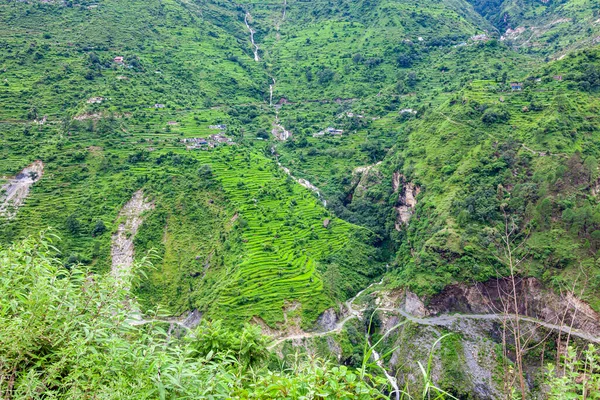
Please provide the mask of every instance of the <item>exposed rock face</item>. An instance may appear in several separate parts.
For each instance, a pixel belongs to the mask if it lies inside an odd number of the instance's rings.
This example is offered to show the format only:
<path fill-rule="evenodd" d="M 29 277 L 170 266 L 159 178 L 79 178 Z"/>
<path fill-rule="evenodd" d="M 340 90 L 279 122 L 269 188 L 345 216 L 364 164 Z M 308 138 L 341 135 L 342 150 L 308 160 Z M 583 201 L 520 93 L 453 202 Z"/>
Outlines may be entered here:
<path fill-rule="evenodd" d="M 559 295 L 543 287 L 540 281 L 534 278 L 517 279 L 516 288 L 518 303 L 518 313 L 550 323 L 558 325 L 572 326 L 577 329 L 599 336 L 600 332 L 600 314 L 596 312 L 587 304 L 570 293 Z M 510 313 L 515 313 L 514 302 L 508 301 L 511 297 L 512 285 L 509 279 L 499 279 L 477 284 L 473 286 L 461 285 L 448 286 L 443 292 L 436 296 L 429 302 L 428 309 L 431 314 L 456 313 L 478 314 L 495 313 L 502 313 L 505 309 Z"/>
<path fill-rule="evenodd" d="M 319 318 L 317 322 L 320 331 L 326 331 L 324 332 L 335 330 L 337 326 L 338 321 L 338 317 L 335 309 L 331 308 L 323 313 Z"/>
<path fill-rule="evenodd" d="M 407 292 L 398 297 L 390 295 L 385 307 L 389 307 L 389 300 L 394 303 L 392 309 L 398 307 L 423 321 L 437 320 L 435 324 L 419 323 L 407 330 L 402 325 L 396 334 L 388 335 L 388 347 L 397 347 L 387 364 L 389 370 L 418 370 L 417 361 L 426 361 L 432 345 L 443 333 L 441 327 L 461 335 L 449 351 L 455 351 L 459 361 L 449 366 L 443 366 L 443 359 L 436 353 L 432 374 L 433 382 L 439 382 L 443 378 L 448 379 L 447 373 L 462 377 L 456 385 L 475 399 L 494 400 L 502 397 L 502 385 L 494 371 L 498 366 L 495 349 L 502 341 L 502 324 L 500 320 L 474 317 L 486 315 L 512 314 L 516 312 L 534 319 L 522 320 L 532 343 L 539 343 L 547 338 L 542 323 L 538 324 L 535 320 L 567 328 L 571 326 L 580 332 L 600 336 L 600 315 L 572 293 L 557 294 L 543 286 L 539 280 L 532 278 L 519 278 L 515 283 L 518 300 L 516 308 L 510 300 L 513 286 L 510 279 L 494 280 L 470 286 L 464 284 L 449 286 L 441 293 L 430 299 L 427 305 L 413 293 Z M 526 365 L 528 379 L 532 380 L 541 373 L 539 360 Z M 397 314 L 384 314 L 382 330 L 389 331 L 398 321 Z M 400 383 L 418 382 L 421 377 L 410 373 L 400 377 Z M 471 314 L 474 318 L 453 318 L 461 314 Z"/>
<path fill-rule="evenodd" d="M 22 206 L 29 193 L 31 186 L 38 181 L 42 177 L 44 170 L 44 165 L 41 161 L 37 161 L 24 169 L 6 184 L 0 188 L 0 216 L 5 216 L 10 219 L 15 217 L 18 207 Z"/>
<path fill-rule="evenodd" d="M 274 137 L 278 140 L 283 141 L 287 141 L 292 136 L 291 132 L 287 130 L 276 120 L 273 124 L 272 133 Z"/>
<path fill-rule="evenodd" d="M 199 310 L 195 309 L 187 315 L 187 317 L 182 321 L 183 325 L 191 329 L 193 329 L 197 327 L 200 323 L 202 318 L 202 314 Z"/>
<path fill-rule="evenodd" d="M 600 179 L 599 179 L 590 185 L 590 189 L 591 193 L 594 197 L 597 197 L 600 193 Z"/>
<path fill-rule="evenodd" d="M 411 292 L 406 292 L 404 307 L 405 311 L 410 314 L 417 317 L 424 317 L 430 314 L 429 313 L 426 308 L 425 305 L 417 295 Z"/>
<path fill-rule="evenodd" d="M 394 191 L 399 191 L 398 201 L 397 199 L 396 209 L 398 214 L 395 226 L 396 230 L 400 231 L 403 225 L 407 225 L 412 217 L 415 208 L 417 204 L 417 197 L 422 189 L 411 182 L 407 182 L 405 178 L 402 174 L 395 172 L 393 175 L 393 185 Z"/>

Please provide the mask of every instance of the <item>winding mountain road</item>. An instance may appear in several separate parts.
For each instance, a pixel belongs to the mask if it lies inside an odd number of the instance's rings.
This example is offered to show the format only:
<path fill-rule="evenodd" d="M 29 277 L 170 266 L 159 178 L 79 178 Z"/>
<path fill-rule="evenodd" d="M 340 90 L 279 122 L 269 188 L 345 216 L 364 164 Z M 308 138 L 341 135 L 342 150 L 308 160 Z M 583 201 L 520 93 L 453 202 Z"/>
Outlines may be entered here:
<path fill-rule="evenodd" d="M 443 315 L 431 317 L 416 317 L 406 312 L 400 308 L 379 308 L 376 310 L 385 312 L 396 313 L 413 323 L 426 326 L 439 326 L 448 327 L 461 320 L 501 321 L 507 319 L 514 319 L 518 317 L 521 321 L 532 323 L 537 325 L 594 343 L 600 344 L 600 338 L 589 333 L 563 325 L 554 324 L 526 316 L 511 314 L 461 314 Z M 334 329 L 324 332 L 310 332 L 282 337 L 274 341 L 268 348 L 271 349 L 288 340 L 300 340 L 328 336 L 328 335 L 341 332 L 347 322 L 356 318 L 360 320 L 364 317 L 365 309 L 354 309 L 354 301 L 361 296 L 365 291 L 374 286 L 383 284 L 383 279 L 381 282 L 372 284 L 351 299 L 344 303 L 348 314 L 344 319 L 337 323 Z M 383 371 L 393 390 L 390 395 L 395 394 L 396 398 L 399 399 L 399 389 L 396 378 L 390 375 L 384 366 L 382 358 L 373 347 L 369 337 L 369 347 L 372 347 L 372 357 L 375 362 Z M 384 333 L 383 337 L 387 336 L 396 328 L 393 328 Z"/>
<path fill-rule="evenodd" d="M 483 320 L 492 321 L 513 320 L 518 317 L 520 321 L 528 322 L 542 326 L 548 329 L 561 332 L 591 342 L 600 344 L 600 338 L 589 333 L 563 325 L 558 325 L 527 316 L 511 314 L 460 314 L 444 315 L 433 317 L 421 318 L 412 316 L 399 308 L 380 308 L 381 311 L 398 313 L 408 320 L 421 325 L 436 326 L 450 326 L 454 323 L 460 320 Z"/>

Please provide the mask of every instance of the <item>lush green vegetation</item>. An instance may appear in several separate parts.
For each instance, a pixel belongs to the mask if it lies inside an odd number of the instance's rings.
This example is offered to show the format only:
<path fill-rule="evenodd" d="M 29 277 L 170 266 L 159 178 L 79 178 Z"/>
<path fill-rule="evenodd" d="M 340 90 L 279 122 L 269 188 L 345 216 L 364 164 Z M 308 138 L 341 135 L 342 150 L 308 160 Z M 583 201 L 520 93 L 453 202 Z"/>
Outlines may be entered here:
<path fill-rule="evenodd" d="M 224 321 L 224 326 L 207 324 L 198 335 L 221 336 L 231 356 L 244 346 L 229 329 L 240 329 L 248 322 L 270 329 L 314 329 L 322 312 L 338 306 L 387 272 L 389 289 L 404 287 L 428 297 L 452 283 L 485 281 L 508 273 L 498 258 L 500 237 L 507 221 L 515 221 L 520 275 L 537 277 L 556 290 L 575 283 L 584 300 L 600 311 L 600 218 L 599 185 L 600 8 L 593 0 L 397 0 L 277 1 L 184 0 L 0 1 L 0 185 L 37 160 L 44 162 L 44 172 L 13 219 L 0 216 L 0 242 L 5 248 L 51 227 L 61 238 L 50 251 L 57 260 L 34 262 L 57 276 L 69 294 L 85 282 L 80 271 L 93 271 L 99 297 L 110 284 L 112 238 L 125 219 L 119 212 L 139 189 L 153 203 L 133 241 L 136 261 L 152 259 L 137 269 L 132 291 L 144 312 L 179 315 L 197 308 L 206 321 Z M 199 376 L 179 377 L 189 383 L 219 375 L 237 397 L 278 397 L 262 387 L 302 387 L 306 377 L 294 378 L 259 359 L 261 373 L 250 376 L 242 359 L 221 355 L 215 363 L 204 346 L 199 356 L 190 343 L 170 343 L 167 335 L 143 329 L 120 331 L 118 321 L 127 311 L 102 311 L 104 319 L 97 331 L 115 353 L 114 365 L 134 365 L 145 345 L 173 367 L 190 364 Z M 25 396 L 42 381 L 46 397 L 74 397 L 105 384 L 105 369 L 82 372 L 95 351 L 71 359 L 73 386 L 56 385 L 64 367 L 52 344 L 41 343 L 17 374 L 10 391 Z M 358 368 L 364 358 L 364 325 L 350 322 L 338 336 L 342 362 Z M 465 397 L 468 385 L 452 386 L 451 381 L 464 379 L 451 365 L 462 362 L 460 340 L 453 338 L 442 356 L 444 389 Z M 349 372 L 323 364 L 302 362 L 295 366 L 304 374 L 330 374 L 350 391 L 371 390 Z M 157 367 L 149 361 L 133 367 L 113 391 L 126 397 L 130 377 L 155 396 Z M 232 141 L 227 145 L 189 150 L 182 139 L 203 138 L 221 132 Z M 74 339 L 63 346 L 69 358 L 78 344 L 86 343 L 87 316 L 71 321 Z M 410 223 L 400 223 L 398 217 L 411 187 L 417 202 Z M 9 347 L 22 348 L 7 335 L 2 343 L 5 360 L 17 360 Z M 201 394 L 177 392 L 175 381 L 164 387 L 166 397 L 193 397 Z M 17 258 L 40 245 L 29 242 L 5 253 Z M 197 385 L 208 393 L 226 392 L 213 381 Z M 292 134 L 287 140 L 276 140 L 271 132 L 282 127 Z M 45 372 L 36 371 L 46 354 L 53 354 Z M 87 389 L 78 385 L 92 375 L 101 377 Z M 248 26 L 253 30 L 259 59 L 255 61 Z M 64 339 L 56 324 L 51 343 Z M 319 346 L 325 355 L 329 342 L 323 336 Z M 255 330 L 244 330 L 262 344 Z M 328 127 L 344 131 L 330 135 Z M 98 342 L 89 346 L 101 353 Z"/>
<path fill-rule="evenodd" d="M 191 308 L 199 308 L 213 316 L 230 317 L 246 321 L 256 315 L 272 326 L 285 320 L 282 311 L 286 303 L 300 302 L 302 319 L 307 324 L 315 320 L 322 311 L 333 305 L 333 289 L 325 287 L 320 272 L 327 273 L 330 264 L 339 259 L 334 267 L 347 277 L 348 293 L 342 293 L 340 298 L 344 298 L 366 283 L 377 270 L 373 266 L 356 268 L 351 260 L 360 258 L 360 253 L 346 258 L 349 253 L 346 249 L 361 250 L 366 256 L 377 257 L 369 248 L 372 234 L 330 215 L 309 191 L 299 186 L 271 161 L 262 155 L 236 146 L 211 151 L 196 153 L 188 168 L 198 172 L 196 176 L 186 175 L 180 200 L 165 200 L 174 210 L 157 210 L 151 214 L 136 240 L 139 249 L 160 248 L 164 268 L 149 272 L 150 286 L 143 284 L 139 291 L 149 304 L 169 304 L 179 313 Z M 229 214 L 211 216 L 211 209 L 218 208 L 219 198 L 215 196 L 190 202 L 189 193 L 197 195 L 203 186 L 220 188 L 221 196 L 227 200 Z M 185 303 L 186 292 L 190 293 L 189 303 Z M 200 179 L 201 183 L 192 183 Z"/>
<path fill-rule="evenodd" d="M 217 322 L 203 324 L 194 332 L 181 339 L 168 332 L 164 327 L 152 325 L 133 327 L 128 322 L 132 304 L 123 285 L 109 275 L 100 276 L 75 266 L 67 269 L 56 259 L 55 236 L 45 233 L 42 238 L 28 239 L 10 248 L 0 250 L 0 326 L 0 392 L 3 398 L 28 399 L 62 398 L 71 399 L 98 397 L 109 399 L 184 398 L 290 398 L 319 398 L 330 395 L 340 399 L 360 399 L 382 398 L 382 381 L 361 371 L 335 366 L 317 359 L 290 358 L 283 363 L 276 361 L 266 348 L 268 341 L 256 326 L 246 326 L 241 333 L 229 331 Z"/>
<path fill-rule="evenodd" d="M 600 15 L 600 6 L 593 0 L 570 0 L 548 1 L 524 0 L 467 0 L 474 6 L 475 10 L 483 16 L 496 27 L 510 45 L 518 46 L 529 52 L 544 54 L 563 55 L 569 50 L 578 49 L 592 45 L 597 44 L 597 38 L 600 32 L 597 20 Z"/>
<path fill-rule="evenodd" d="M 595 262 L 597 200 L 594 193 L 597 179 L 598 105 L 594 71 L 598 70 L 598 51 L 591 51 L 574 55 L 524 79 L 523 91 L 512 91 L 500 82 L 475 81 L 439 108 L 429 111 L 420 119 L 407 127 L 408 140 L 398 146 L 402 151 L 397 160 L 404 174 L 427 188 L 418 207 L 415 220 L 406 231 L 399 255 L 399 264 L 405 266 L 400 273 L 406 283 L 423 292 L 433 292 L 454 280 L 485 280 L 502 273 L 502 267 L 495 259 L 498 232 L 502 232 L 506 215 L 519 224 L 521 239 L 526 241 L 522 254 L 525 258 L 520 272 L 542 278 L 558 287 L 573 279 L 576 270 L 584 269 L 592 278 L 585 283 L 587 292 L 586 299 L 597 307 L 597 272 Z M 419 252 L 419 257 L 412 257 L 415 250 Z M 553 77 L 563 75 L 562 82 Z"/>

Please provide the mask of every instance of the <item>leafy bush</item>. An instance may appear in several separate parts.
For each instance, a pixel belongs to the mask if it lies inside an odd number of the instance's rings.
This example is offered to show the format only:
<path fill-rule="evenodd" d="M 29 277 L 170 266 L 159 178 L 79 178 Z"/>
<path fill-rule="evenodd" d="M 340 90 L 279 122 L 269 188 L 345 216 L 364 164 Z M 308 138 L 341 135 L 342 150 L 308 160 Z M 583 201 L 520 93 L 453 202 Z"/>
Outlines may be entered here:
<path fill-rule="evenodd" d="M 482 121 L 487 124 L 492 124 L 505 122 L 509 120 L 510 116 L 509 112 L 501 108 L 496 107 L 486 108 L 482 117 Z"/>
<path fill-rule="evenodd" d="M 39 239 L 30 238 L 7 249 L 0 250 L 0 375 L 0 395 L 7 399 L 77 399 L 93 397 L 106 399 L 251 398 L 255 399 L 284 398 L 319 398 L 330 395 L 342 399 L 360 399 L 385 398 L 369 384 L 370 376 L 359 374 L 345 367 L 334 367 L 318 359 L 307 360 L 299 357 L 287 364 L 289 369 L 268 369 L 266 361 L 270 354 L 267 349 L 268 339 L 262 336 L 258 327 L 249 325 L 240 333 L 223 330 L 219 322 L 203 324 L 183 339 L 178 339 L 163 329 L 159 320 L 136 327 L 132 325 L 130 314 L 137 308 L 128 297 L 129 276 L 115 278 L 111 273 L 101 277 L 75 265 L 68 271 L 54 257 L 56 249 L 52 246 L 57 237 L 44 232 Z"/>
<path fill-rule="evenodd" d="M 569 348 L 559 368 L 552 364 L 548 364 L 547 375 L 547 383 L 549 388 L 548 397 L 551 400 L 574 399 L 600 399 L 600 353 L 596 347 L 590 344 L 580 355 L 574 347 Z"/>

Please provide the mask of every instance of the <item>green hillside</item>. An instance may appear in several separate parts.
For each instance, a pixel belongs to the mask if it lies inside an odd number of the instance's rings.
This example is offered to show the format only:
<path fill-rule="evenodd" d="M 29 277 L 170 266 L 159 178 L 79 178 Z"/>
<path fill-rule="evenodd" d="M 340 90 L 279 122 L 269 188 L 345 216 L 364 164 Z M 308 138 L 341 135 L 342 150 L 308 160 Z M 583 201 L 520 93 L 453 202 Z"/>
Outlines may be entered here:
<path fill-rule="evenodd" d="M 494 25 L 507 43 L 521 48 L 525 51 L 561 57 L 571 51 L 599 44 L 600 30 L 600 6 L 596 1 L 588 0 L 470 0 L 476 11 Z"/>
<path fill-rule="evenodd" d="M 547 241 L 559 234 L 555 218 L 544 224 L 533 210 L 556 203 L 555 216 L 589 207 L 571 191 L 583 192 L 579 178 L 557 189 L 548 174 L 571 163 L 594 166 L 596 51 L 573 56 L 553 64 L 490 37 L 494 14 L 511 5 L 496 3 L 380 1 L 326 3 L 288 2 L 127 2 L 113 1 L 94 3 L 2 3 L 2 111 L 2 173 L 10 177 L 37 159 L 45 162 L 45 173 L 14 220 L 5 220 L 1 235 L 5 244 L 51 225 L 64 237 L 59 247 L 66 263 L 82 262 L 108 272 L 111 236 L 118 224 L 118 212 L 136 190 L 143 189 L 156 202 L 135 240 L 139 256 L 158 248 L 159 260 L 138 291 L 147 307 L 161 305 L 176 314 L 196 307 L 212 315 L 235 315 L 240 321 L 260 317 L 272 326 L 283 321 L 285 306 L 300 300 L 305 324 L 315 321 L 320 312 L 359 290 L 388 262 L 396 260 L 398 283 L 432 294 L 451 282 L 492 277 L 497 269 L 481 236 L 482 229 L 500 222 L 500 206 L 531 229 L 530 243 L 538 254 L 568 253 L 572 258 L 552 263 L 570 265 L 595 249 L 594 224 L 548 248 Z M 414 223 L 396 232 L 392 176 L 395 171 L 424 188 Z M 214 125 L 226 125 L 225 133 L 237 145 L 213 151 L 186 150 L 181 140 L 215 135 Z M 531 261 L 530 273 L 550 280 L 569 272 L 553 273 L 546 261 Z M 301 177 L 317 187 L 329 210 L 314 196 L 293 181 Z M 292 135 L 287 141 L 275 141 L 270 132 L 277 122 Z M 546 4 L 541 16 L 568 8 L 570 4 Z M 595 16 L 596 8 L 583 3 L 570 8 Z M 346 272 L 345 282 L 330 281 L 337 267 Z M 329 127 L 344 131 L 340 136 L 319 135 Z M 348 259 L 346 249 L 358 244 L 361 251 Z M 258 61 L 254 60 L 250 29 L 258 49 Z M 294 175 L 288 178 L 273 157 Z M 522 90 L 511 90 L 510 82 L 522 84 Z M 596 174 L 589 171 L 588 186 Z"/>
<path fill-rule="evenodd" d="M 523 273 L 541 277 L 560 288 L 583 268 L 593 277 L 597 274 L 595 264 L 597 218 L 595 189 L 597 177 L 598 137 L 598 83 L 597 79 L 598 51 L 594 50 L 568 57 L 522 79 L 524 89 L 515 91 L 508 85 L 490 81 L 474 81 L 437 109 L 429 111 L 409 127 L 411 133 L 407 140 L 398 146 L 397 166 L 408 177 L 426 188 L 415 219 L 406 232 L 412 246 L 402 240 L 399 264 L 408 266 L 404 271 L 406 282 L 419 290 L 434 291 L 454 280 L 485 280 L 496 275 L 501 267 L 494 258 L 497 231 L 489 230 L 485 226 L 502 227 L 505 213 L 517 221 L 525 242 Z M 588 283 L 586 299 L 597 306 L 597 284 L 595 278 Z M 423 273 L 422 279 L 415 279 L 415 268 Z M 418 259 L 411 256 L 415 250 L 420 252 Z"/>
<path fill-rule="evenodd" d="M 413 291 L 426 308 L 446 290 L 513 275 L 531 279 L 557 293 L 568 291 L 590 315 L 600 311 L 600 171 L 600 5 L 591 0 L 240 0 L 110 0 L 24 1 L 0 0 L 0 245 L 3 264 L 40 246 L 45 250 L 17 263 L 20 271 L 33 265 L 48 281 L 84 270 L 110 284 L 118 283 L 121 272 L 135 271 L 130 291 L 114 295 L 133 302 L 117 315 L 174 323 L 157 343 L 157 331 L 130 326 L 136 333 L 130 337 L 105 320 L 117 343 L 140 352 L 145 339 L 153 347 L 177 340 L 169 365 L 179 356 L 182 368 L 201 353 L 195 366 L 210 381 L 207 367 L 238 382 L 229 386 L 238 398 L 300 398 L 283 394 L 290 367 L 332 375 L 329 369 L 269 356 L 255 325 L 279 340 L 269 347 L 291 357 L 315 344 L 319 354 L 361 370 L 360 378 L 332 377 L 333 387 L 339 382 L 377 398 L 391 389 L 368 374 L 382 369 L 407 372 L 395 380 L 412 388 L 418 376 L 389 354 L 369 358 L 370 340 L 388 338 L 386 346 L 399 338 L 389 329 L 404 319 L 399 315 L 365 321 L 378 305 L 393 313 Z M 443 366 L 426 379 L 443 376 L 445 388 L 461 398 L 483 398 L 461 392 L 467 385 L 451 385 L 452 362 L 470 362 L 462 338 L 453 337 L 443 349 Z M 505 380 L 520 355 L 495 333 L 478 339 L 492 341 L 501 371 L 489 372 L 493 379 Z M 226 361 L 233 353 L 240 364 L 247 334 L 261 352 L 256 380 Z M 0 328 L 0 397 L 23 398 L 3 385 L 12 379 L 4 370 L 5 360 L 17 360 Z M 192 310 L 203 318 L 195 341 L 175 329 Z M 560 338 L 535 356 L 560 359 Z M 205 394 L 184 395 L 171 388 L 171 398 L 199 398 L 225 392 L 207 386 Z M 507 263 L 503 236 L 511 231 L 510 256 L 519 262 Z M 7 288 L 19 279 L 3 271 L 0 280 Z M 251 386 L 272 384 L 284 388 L 261 392 Z M 13 311 L 0 305 L 0 319 L 11 320 Z M 425 341 L 412 340 L 421 355 Z M 539 375 L 526 376 L 539 389 Z M 422 335 L 410 325 L 410 338 Z M 201 343 L 215 334 L 211 346 Z M 65 398 L 64 393 L 42 397 Z"/>

